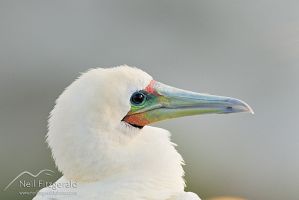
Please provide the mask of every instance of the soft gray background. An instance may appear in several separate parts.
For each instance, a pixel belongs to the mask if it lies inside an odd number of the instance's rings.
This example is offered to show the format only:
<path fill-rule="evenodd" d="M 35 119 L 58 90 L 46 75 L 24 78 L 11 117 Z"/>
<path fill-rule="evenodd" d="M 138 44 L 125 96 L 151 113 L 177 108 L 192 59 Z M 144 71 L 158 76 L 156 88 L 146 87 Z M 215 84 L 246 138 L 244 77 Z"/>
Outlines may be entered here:
<path fill-rule="evenodd" d="M 173 132 L 172 137 L 187 164 L 185 168 L 188 189 L 198 193 L 203 198 L 225 195 L 237 196 L 257 200 L 295 200 L 299 198 L 299 90 L 299 1 L 239 0 L 142 1 L 138 0 L 100 1 L 63 1 L 59 0 L 43 1 L 8 1 L 0 0 L 0 125 L 1 199 L 13 198 L 24 199 L 29 197 L 16 196 L 17 187 L 6 191 L 1 191 L 14 177 L 25 169 L 35 173 L 44 168 L 56 170 L 49 151 L 44 141 L 46 132 L 47 117 L 58 95 L 81 73 L 92 67 L 113 66 L 123 64 L 138 66 L 149 73 L 157 80 L 180 88 L 236 97 L 245 100 L 255 109 L 256 115 L 243 114 L 199 116 L 177 119 L 156 124 Z"/>

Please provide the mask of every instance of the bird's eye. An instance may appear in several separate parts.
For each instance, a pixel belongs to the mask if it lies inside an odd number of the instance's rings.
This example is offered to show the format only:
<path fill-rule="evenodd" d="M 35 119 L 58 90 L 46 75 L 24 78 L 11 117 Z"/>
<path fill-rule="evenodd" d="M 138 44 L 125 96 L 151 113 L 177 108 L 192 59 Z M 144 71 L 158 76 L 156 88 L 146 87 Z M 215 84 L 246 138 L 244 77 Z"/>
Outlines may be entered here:
<path fill-rule="evenodd" d="M 146 98 L 146 95 L 141 92 L 136 92 L 134 93 L 133 93 L 130 100 L 133 105 L 141 105 L 145 102 Z"/>

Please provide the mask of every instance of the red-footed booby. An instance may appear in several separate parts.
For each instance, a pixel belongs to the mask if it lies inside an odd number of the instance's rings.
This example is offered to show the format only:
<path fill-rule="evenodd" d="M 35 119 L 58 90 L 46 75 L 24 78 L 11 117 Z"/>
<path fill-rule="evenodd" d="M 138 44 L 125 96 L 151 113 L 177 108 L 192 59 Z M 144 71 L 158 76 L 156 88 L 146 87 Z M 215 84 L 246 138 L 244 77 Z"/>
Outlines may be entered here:
<path fill-rule="evenodd" d="M 196 194 L 189 192 L 185 192 L 184 172 L 182 166 L 183 160 L 180 154 L 176 151 L 175 146 L 170 140 L 170 133 L 166 130 L 147 125 L 155 122 L 171 118 L 212 113 L 223 113 L 252 112 L 251 108 L 243 101 L 233 98 L 191 92 L 171 87 L 156 81 L 148 74 L 139 69 L 127 66 L 121 66 L 112 68 L 100 68 L 92 69 L 82 75 L 69 86 L 65 90 L 58 98 L 55 106 L 50 115 L 48 129 L 47 140 L 57 167 L 64 175 L 51 186 L 41 189 L 34 199 L 37 200 L 41 199 L 102 200 L 200 200 Z"/>

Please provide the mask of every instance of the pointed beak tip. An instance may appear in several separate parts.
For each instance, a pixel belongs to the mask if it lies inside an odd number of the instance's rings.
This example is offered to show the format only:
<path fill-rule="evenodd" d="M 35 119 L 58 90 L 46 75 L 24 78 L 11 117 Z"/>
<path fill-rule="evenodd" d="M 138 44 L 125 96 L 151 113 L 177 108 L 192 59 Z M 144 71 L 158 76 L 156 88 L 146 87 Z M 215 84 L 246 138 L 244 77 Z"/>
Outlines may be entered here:
<path fill-rule="evenodd" d="M 245 102 L 241 100 L 233 98 L 230 98 L 229 101 L 231 104 L 232 105 L 231 108 L 233 108 L 232 113 L 237 112 L 244 112 L 254 114 L 254 112 L 252 108 Z M 230 111 L 229 113 L 231 113 Z"/>
<path fill-rule="evenodd" d="M 254 115 L 255 114 L 252 108 L 247 104 L 246 107 L 246 111 L 245 112 L 249 113 Z"/>
<path fill-rule="evenodd" d="M 255 114 L 254 110 L 249 106 L 248 108 L 250 109 L 247 111 L 253 115 Z"/>
<path fill-rule="evenodd" d="M 252 114 L 254 114 L 254 113 L 253 109 L 246 103 L 247 102 L 241 101 L 243 103 L 245 110 L 245 112 Z"/>
<path fill-rule="evenodd" d="M 252 106 L 250 106 L 245 102 L 241 100 L 239 100 L 244 110 L 244 112 L 251 113 L 249 114 L 254 114 L 254 112 L 252 108 L 250 107 Z"/>

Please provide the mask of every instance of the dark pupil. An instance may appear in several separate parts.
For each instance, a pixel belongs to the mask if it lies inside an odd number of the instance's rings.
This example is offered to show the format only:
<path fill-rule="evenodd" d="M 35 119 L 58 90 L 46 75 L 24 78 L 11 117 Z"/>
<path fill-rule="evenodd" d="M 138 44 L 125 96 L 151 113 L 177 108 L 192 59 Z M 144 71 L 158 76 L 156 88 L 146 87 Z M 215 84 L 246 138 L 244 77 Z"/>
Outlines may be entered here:
<path fill-rule="evenodd" d="M 139 104 L 143 103 L 144 99 L 145 99 L 145 95 L 139 92 L 137 92 L 133 94 L 131 98 L 131 102 L 135 104 Z"/>

